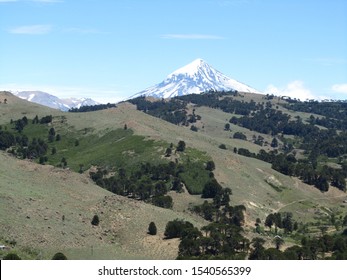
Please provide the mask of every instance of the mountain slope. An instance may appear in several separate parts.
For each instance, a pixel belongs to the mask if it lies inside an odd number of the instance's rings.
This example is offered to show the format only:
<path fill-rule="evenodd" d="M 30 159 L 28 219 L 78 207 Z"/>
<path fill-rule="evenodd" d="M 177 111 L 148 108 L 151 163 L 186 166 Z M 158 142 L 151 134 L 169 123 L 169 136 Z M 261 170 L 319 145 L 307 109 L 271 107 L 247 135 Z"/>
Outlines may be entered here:
<path fill-rule="evenodd" d="M 37 115 L 45 116 L 48 115 L 53 115 L 53 116 L 61 114 L 62 112 L 56 109 L 48 108 L 50 107 L 45 106 L 22 99 L 9 92 L 5 91 L 0 91 L 0 124 L 4 124 L 8 123 L 10 119 L 15 119 L 22 118 L 24 115 L 32 119 Z M 3 102 L 6 98 L 6 104 Z"/>
<path fill-rule="evenodd" d="M 95 105 L 99 103 L 89 98 L 73 98 L 61 99 L 55 96 L 45 92 L 39 91 L 21 91 L 19 92 L 13 92 L 13 94 L 25 100 L 46 106 L 54 109 L 58 109 L 62 111 L 67 111 L 72 108 L 79 108 L 82 106 L 91 105 Z"/>
<path fill-rule="evenodd" d="M 197 59 L 189 64 L 173 72 L 167 76 L 165 80 L 158 84 L 148 88 L 130 97 L 133 98 L 140 96 L 150 96 L 158 98 L 169 98 L 188 94 L 206 92 L 211 90 L 216 91 L 234 91 L 260 93 L 259 91 L 233 79 L 226 76 L 206 63 L 203 59 Z"/>
<path fill-rule="evenodd" d="M 186 193 L 170 193 L 174 201 L 173 210 L 159 208 L 125 197 L 119 197 L 99 188 L 87 178 L 88 172 L 82 175 L 67 170 L 38 165 L 27 161 L 21 161 L 0 152 L 0 236 L 0 242 L 14 239 L 17 243 L 17 249 L 20 245 L 42 251 L 44 258 L 49 258 L 59 250 L 71 259 L 76 258 L 94 259 L 105 258 L 175 258 L 179 240 L 163 240 L 163 233 L 167 221 L 177 218 L 189 220 L 197 227 L 204 225 L 196 216 L 191 214 L 187 209 L 204 201 L 198 196 L 193 196 Z M 233 152 L 233 147 L 246 148 L 254 152 L 259 152 L 260 146 L 248 141 L 230 138 L 230 132 L 223 129 L 231 114 L 207 107 L 195 107 L 190 104 L 188 110 L 202 117 L 198 132 L 192 132 L 188 127 L 175 125 L 139 111 L 130 103 L 123 103 L 112 109 L 77 114 L 66 113 L 51 109 L 52 114 L 58 114 L 52 124 L 65 143 L 57 144 L 59 157 L 67 157 L 71 169 L 72 154 L 66 155 L 66 150 L 77 150 L 84 147 L 83 141 L 92 137 L 101 137 L 117 129 L 123 129 L 125 125 L 137 135 L 156 141 L 163 160 L 165 149 L 159 146 L 162 141 L 176 145 L 180 140 L 184 140 L 188 150 L 194 148 L 212 158 L 216 166 L 214 174 L 221 186 L 232 188 L 231 205 L 246 205 L 246 222 L 245 233 L 250 239 L 254 234 L 254 224 L 257 217 L 263 222 L 268 214 L 279 211 L 289 211 L 302 222 L 311 221 L 317 217 L 328 217 L 336 208 L 342 217 L 346 212 L 343 202 L 346 194 L 331 187 L 328 193 L 323 193 L 293 177 L 286 176 L 272 169 L 271 164 L 252 158 L 241 156 Z M 7 124 L 15 110 L 20 117 L 27 114 L 35 115 L 31 108 L 48 108 L 25 101 L 6 93 L 0 93 L 0 102 L 7 98 L 7 103 L 0 103 L 0 123 Z M 92 149 L 99 149 L 102 143 L 113 147 L 103 146 L 104 150 L 110 154 L 110 149 L 123 148 L 125 157 L 142 159 L 135 149 L 125 145 L 127 138 L 118 138 L 110 137 L 107 142 L 89 143 Z M 260 136 L 257 132 L 233 124 L 232 132 L 244 132 L 250 140 L 253 135 Z M 146 233 L 150 221 L 156 222 L 159 235 L 152 237 Z M 101 222 L 99 227 L 91 227 L 90 220 L 95 213 L 99 214 Z M 265 100 L 265 96 L 247 95 L 232 98 L 250 98 L 260 102 Z M 69 137 L 79 139 L 79 146 L 75 147 L 64 132 L 68 132 Z M 80 157 L 78 164 L 85 154 L 92 155 L 86 150 L 82 150 L 75 154 Z M 278 99 L 271 99 L 272 106 L 278 105 Z M 262 135 L 268 142 L 273 138 L 268 135 Z M 227 150 L 218 148 L 222 144 L 226 144 Z M 41 117 L 46 111 L 36 113 Z M 306 113 L 302 117 L 309 118 L 310 114 Z M 22 105 L 28 105 L 27 111 Z M 66 221 L 61 221 L 64 214 Z M 5 111 L 9 115 L 1 115 Z"/>
<path fill-rule="evenodd" d="M 18 160 L 0 151 L 0 244 L 6 244 L 6 240 L 11 240 L 17 243 L 15 250 L 24 259 L 38 258 L 49 259 L 58 251 L 62 252 L 70 259 L 175 259 L 179 240 L 163 240 L 163 235 L 166 223 L 175 218 L 188 220 L 198 225 L 203 225 L 182 212 L 178 213 L 172 210 L 161 208 L 142 202 L 115 195 L 97 186 L 87 177 L 71 171 L 52 167 L 39 165 L 28 161 Z M 148 226 L 151 221 L 155 221 L 159 233 L 155 236 L 148 236 L 147 231 Z M 100 226 L 91 226 L 91 219 L 96 213 L 100 218 Z"/>

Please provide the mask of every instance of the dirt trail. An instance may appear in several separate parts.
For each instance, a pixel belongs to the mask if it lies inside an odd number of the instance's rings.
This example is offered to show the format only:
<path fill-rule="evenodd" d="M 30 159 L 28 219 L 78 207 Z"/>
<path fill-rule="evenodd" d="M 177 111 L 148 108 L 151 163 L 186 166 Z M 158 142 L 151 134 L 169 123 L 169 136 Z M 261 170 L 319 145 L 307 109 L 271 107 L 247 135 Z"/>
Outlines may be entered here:
<path fill-rule="evenodd" d="M 317 198 L 316 199 L 310 198 L 302 199 L 293 201 L 287 204 L 283 205 L 280 207 L 276 209 L 274 209 L 274 212 L 277 212 L 284 208 L 289 206 L 293 204 L 302 202 L 307 201 L 313 202 L 314 201 L 323 200 L 334 199 L 341 198 L 346 196 L 346 194 L 340 194 L 342 195 L 332 196 L 333 197 Z"/>

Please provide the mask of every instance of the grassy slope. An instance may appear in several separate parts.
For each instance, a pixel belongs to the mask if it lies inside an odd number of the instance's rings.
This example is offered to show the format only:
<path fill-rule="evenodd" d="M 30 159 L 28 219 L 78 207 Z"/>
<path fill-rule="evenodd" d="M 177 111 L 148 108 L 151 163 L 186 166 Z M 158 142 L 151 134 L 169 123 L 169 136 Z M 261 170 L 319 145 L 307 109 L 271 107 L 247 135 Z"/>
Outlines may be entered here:
<path fill-rule="evenodd" d="M 43 243 L 39 246 L 45 249 L 44 254 L 52 253 L 65 243 L 71 258 L 128 258 L 141 256 L 159 258 L 174 258 L 175 244 L 164 241 L 157 237 L 148 237 L 143 230 L 153 218 L 162 234 L 166 221 L 178 216 L 187 216 L 182 211 L 190 205 L 202 202 L 198 197 L 185 194 L 173 194 L 175 201 L 174 209 L 180 213 L 154 207 L 114 196 L 103 201 L 106 192 L 98 188 L 82 175 L 74 174 L 67 171 L 58 171 L 54 170 L 45 177 L 47 166 L 30 165 L 32 169 L 36 169 L 35 175 L 23 167 L 26 163 L 7 158 L 1 160 L 1 198 L 5 203 L 0 204 L 3 220 L 6 224 L 7 231 L 0 233 L 4 236 L 18 238 L 18 243 L 37 246 L 38 240 L 32 239 L 26 228 L 30 226 L 25 214 L 32 209 L 42 209 L 35 215 L 41 215 L 39 220 L 32 218 L 34 236 L 50 236 L 54 227 L 54 242 Z M 72 131 L 80 131 L 90 137 L 106 136 L 116 129 L 122 129 L 125 124 L 138 135 L 147 139 L 177 144 L 178 140 L 184 140 L 188 146 L 202 151 L 201 157 L 211 156 L 217 167 L 214 173 L 223 186 L 231 187 L 233 191 L 232 204 L 245 204 L 247 208 L 247 216 L 249 224 L 254 224 L 255 218 L 259 217 L 263 220 L 271 211 L 292 211 L 300 221 L 310 220 L 318 212 L 329 213 L 330 209 L 347 212 L 342 203 L 346 195 L 332 188 L 328 193 L 323 194 L 311 186 L 307 186 L 296 179 L 285 176 L 271 169 L 269 164 L 253 159 L 240 156 L 232 153 L 232 147 L 246 147 L 255 152 L 261 147 L 244 141 L 229 139 L 231 133 L 223 131 L 224 124 L 232 116 L 210 108 L 197 108 L 196 113 L 201 115 L 205 128 L 197 133 L 191 131 L 185 127 L 179 127 L 134 110 L 134 106 L 126 103 L 120 105 L 115 109 L 86 113 L 71 114 L 59 112 L 26 102 L 10 96 L 8 104 L 1 104 L 0 109 L 1 118 L 0 123 L 8 123 L 8 116 L 14 119 L 23 116 L 24 110 L 29 116 L 52 114 L 58 116 L 66 117 L 66 127 Z M 61 222 L 61 201 L 66 201 L 63 209 L 67 209 L 67 213 L 75 213 L 69 226 L 71 240 L 80 240 L 77 247 L 65 242 L 66 233 L 62 235 Z M 91 216 L 97 211 L 104 212 L 101 220 L 110 221 L 116 220 L 113 227 L 90 229 L 89 223 Z M 23 190 L 23 186 L 31 186 L 25 195 L 19 197 L 17 189 L 5 189 L 16 184 Z M 39 206 L 29 199 L 32 195 L 31 191 L 41 197 Z M 51 199 L 51 191 L 45 194 L 48 185 L 55 189 L 57 199 Z M 170 246 L 172 254 L 159 255 L 164 246 Z M 60 197 L 63 187 L 68 187 L 70 198 Z M 45 207 L 51 208 L 51 204 L 54 210 L 45 212 L 52 213 L 48 220 L 44 220 Z M 232 127 L 233 131 L 242 131 L 251 137 L 254 133 L 238 127 Z M 88 189 L 88 195 L 85 202 L 81 197 L 84 189 Z M 10 225 L 19 218 L 17 225 L 21 227 L 19 231 Z M 222 143 L 226 144 L 229 150 L 222 150 L 217 147 Z M 42 223 L 52 221 L 50 230 Z M 91 244 L 98 244 L 93 249 L 93 256 L 91 256 Z M 8 169 L 4 162 L 11 162 L 12 166 Z M 72 184 L 66 174 L 75 178 Z M 87 232 L 86 237 L 79 236 L 83 231 Z M 85 221 L 85 225 L 78 223 L 81 219 Z M 10 207 L 17 207 L 18 214 Z M 132 234 L 139 236 L 132 240 Z M 120 226 L 129 224 L 133 227 Z M 116 208 L 121 204 L 123 208 Z M 79 182 L 85 180 L 89 183 Z M 84 218 L 79 218 L 81 213 Z M 70 222 L 66 217 L 66 223 Z M 147 252 L 149 247 L 153 249 Z"/>
<path fill-rule="evenodd" d="M 24 117 L 22 116 L 26 116 L 29 118 L 34 118 L 36 114 L 41 114 L 42 116 L 51 115 L 59 115 L 61 112 L 58 110 L 53 109 L 34 103 L 30 103 L 15 96 L 8 92 L 4 92 L 0 91 L 0 124 L 6 124 L 11 119 L 15 120 Z M 4 99 L 7 99 L 7 104 L 4 104 Z"/>
<path fill-rule="evenodd" d="M 61 251 L 71 259 L 97 259 L 174 258 L 177 251 L 177 241 L 162 240 L 166 223 L 175 218 L 180 218 L 189 220 L 195 224 L 201 225 L 200 219 L 194 219 L 188 214 L 180 213 L 114 195 L 98 187 L 85 176 L 74 172 L 36 164 L 27 161 L 17 160 L 1 152 L 0 157 L 0 221 L 1 225 L 0 236 L 1 243 L 7 240 L 14 240 L 18 243 L 16 249 L 20 256 L 27 258 L 51 258 L 56 251 Z M 158 236 L 148 236 L 146 233 L 148 225 L 152 220 L 156 223 L 158 230 Z M 98 214 L 101 220 L 99 227 L 93 227 L 90 222 L 94 214 Z M 30 254 L 28 248 L 32 248 Z M 65 220 L 61 219 L 64 214 Z"/>
<path fill-rule="evenodd" d="M 96 128 L 95 133 L 102 133 L 111 127 L 123 127 L 125 123 L 137 134 L 156 140 L 163 140 L 169 143 L 176 143 L 180 140 L 184 140 L 188 147 L 192 147 L 202 151 L 211 156 L 217 165 L 214 173 L 223 186 L 233 188 L 232 204 L 245 204 L 248 209 L 248 213 L 254 222 L 256 217 L 263 219 L 273 211 L 286 210 L 286 206 L 297 207 L 293 213 L 302 219 L 311 219 L 316 211 L 322 207 L 335 208 L 347 212 L 342 202 L 346 194 L 332 189 L 327 193 L 323 194 L 313 187 L 302 183 L 295 178 L 291 178 L 272 170 L 270 164 L 257 160 L 240 156 L 233 153 L 232 149 L 222 150 L 217 147 L 223 142 L 229 147 L 245 147 L 255 151 L 259 150 L 260 146 L 239 140 L 229 139 L 229 134 L 223 131 L 225 120 L 229 118 L 218 110 L 207 108 L 197 108 L 195 113 L 201 115 L 205 127 L 214 127 L 216 128 L 195 133 L 185 127 L 180 127 L 142 113 L 136 110 L 134 106 L 125 103 L 120 105 L 115 109 L 94 112 L 89 114 L 75 114 L 69 117 L 69 123 L 77 129 L 83 129 L 87 123 L 89 127 Z M 275 180 L 276 184 L 280 185 L 283 191 L 279 192 L 265 181 Z M 310 208 L 298 202 L 303 200 L 313 201 Z"/>

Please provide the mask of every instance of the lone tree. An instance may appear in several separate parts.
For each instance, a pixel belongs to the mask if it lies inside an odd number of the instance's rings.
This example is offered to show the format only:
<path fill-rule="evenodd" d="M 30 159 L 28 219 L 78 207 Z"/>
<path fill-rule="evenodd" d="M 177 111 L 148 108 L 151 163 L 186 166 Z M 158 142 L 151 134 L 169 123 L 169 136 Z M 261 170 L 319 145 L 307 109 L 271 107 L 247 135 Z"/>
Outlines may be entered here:
<path fill-rule="evenodd" d="M 156 235 L 157 233 L 157 228 L 154 222 L 151 222 L 149 225 L 148 229 L 148 233 L 151 235 Z"/>
<path fill-rule="evenodd" d="M 98 215 L 94 215 L 94 216 L 91 222 L 92 225 L 97 226 L 99 225 L 99 219 Z"/>
<path fill-rule="evenodd" d="M 212 161 L 208 161 L 206 164 L 206 170 L 211 171 L 213 171 L 215 168 L 215 163 Z"/>
<path fill-rule="evenodd" d="M 67 260 L 67 258 L 63 253 L 59 252 L 57 253 L 53 256 L 52 260 Z"/>
<path fill-rule="evenodd" d="M 172 150 L 169 146 L 166 150 L 165 155 L 165 157 L 170 157 L 172 153 Z"/>
<path fill-rule="evenodd" d="M 186 146 L 185 142 L 181 140 L 181 141 L 178 142 L 177 151 L 182 152 L 184 151 Z"/>
<path fill-rule="evenodd" d="M 201 197 L 204 198 L 214 198 L 216 195 L 221 193 L 222 191 L 222 187 L 215 179 L 211 179 L 213 180 L 208 181 L 204 186 Z"/>

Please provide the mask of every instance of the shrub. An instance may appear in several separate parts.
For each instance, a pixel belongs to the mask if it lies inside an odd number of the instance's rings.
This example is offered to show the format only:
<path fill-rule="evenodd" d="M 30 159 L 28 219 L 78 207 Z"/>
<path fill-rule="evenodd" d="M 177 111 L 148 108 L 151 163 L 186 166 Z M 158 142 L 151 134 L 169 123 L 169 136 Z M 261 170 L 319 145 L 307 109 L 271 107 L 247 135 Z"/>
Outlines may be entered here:
<path fill-rule="evenodd" d="M 164 234 L 166 238 L 170 239 L 171 238 L 175 238 L 182 237 L 183 234 L 187 229 L 192 228 L 193 228 L 193 224 L 192 224 L 189 222 L 181 220 L 176 219 L 172 221 L 169 221 L 166 226 Z"/>
<path fill-rule="evenodd" d="M 157 228 L 154 222 L 151 222 L 149 225 L 148 229 L 148 233 L 151 235 L 156 235 L 157 233 Z"/>
<path fill-rule="evenodd" d="M 52 260 L 67 260 L 67 258 L 63 253 L 59 252 L 57 253 L 53 256 Z"/>
<path fill-rule="evenodd" d="M 233 136 L 234 139 L 248 140 L 247 139 L 246 135 L 241 132 L 235 132 Z"/>
<path fill-rule="evenodd" d="M 97 226 L 99 225 L 99 219 L 98 215 L 94 215 L 94 216 L 91 222 L 92 225 Z"/>
<path fill-rule="evenodd" d="M 13 253 L 11 253 L 7 254 L 4 258 L 4 260 L 21 260 L 21 259 L 17 254 Z"/>
<path fill-rule="evenodd" d="M 201 197 L 204 198 L 213 198 L 219 193 L 222 191 L 222 188 L 220 184 L 214 179 L 210 180 L 212 181 L 207 182 L 204 186 Z"/>
<path fill-rule="evenodd" d="M 173 201 L 171 196 L 157 196 L 152 198 L 152 203 L 156 206 L 164 208 L 172 208 L 173 206 Z"/>
<path fill-rule="evenodd" d="M 222 149 L 226 150 L 227 148 L 225 144 L 221 144 L 220 143 L 219 148 Z"/>
<path fill-rule="evenodd" d="M 215 163 L 212 161 L 208 161 L 206 164 L 206 170 L 211 171 L 213 171 L 215 168 Z"/>
<path fill-rule="evenodd" d="M 178 145 L 176 150 L 180 152 L 183 152 L 184 151 L 186 146 L 185 142 L 181 140 L 181 141 L 178 142 Z"/>

